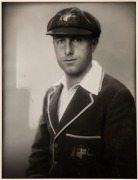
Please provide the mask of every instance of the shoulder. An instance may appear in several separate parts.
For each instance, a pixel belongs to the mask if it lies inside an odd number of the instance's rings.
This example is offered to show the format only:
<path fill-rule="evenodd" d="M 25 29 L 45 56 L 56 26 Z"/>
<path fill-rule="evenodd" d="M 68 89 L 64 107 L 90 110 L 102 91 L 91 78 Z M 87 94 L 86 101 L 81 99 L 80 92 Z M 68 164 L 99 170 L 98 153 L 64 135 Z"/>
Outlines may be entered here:
<path fill-rule="evenodd" d="M 130 111 L 134 113 L 135 113 L 135 100 L 130 91 L 124 84 L 115 78 L 107 74 L 105 74 L 103 81 L 101 92 L 99 93 L 99 97 L 101 97 L 102 98 L 106 108 L 106 106 L 107 104 L 109 112 L 109 113 L 112 112 L 120 111 L 120 113 L 125 111 Z M 113 111 L 110 110 L 112 109 Z"/>
<path fill-rule="evenodd" d="M 125 100 L 129 99 L 130 101 L 130 99 L 134 101 L 134 98 L 131 93 L 129 89 L 121 82 L 115 78 L 107 74 L 105 74 L 103 79 L 101 91 L 100 90 L 99 96 L 105 97 L 107 99 L 111 101 L 114 99 L 121 99 L 123 98 Z"/>
<path fill-rule="evenodd" d="M 118 92 L 122 91 L 126 90 L 124 91 L 129 91 L 127 87 L 121 82 L 115 78 L 111 76 L 110 75 L 105 73 L 103 80 L 102 87 L 103 92 L 105 90 L 106 90 L 114 92 Z"/>

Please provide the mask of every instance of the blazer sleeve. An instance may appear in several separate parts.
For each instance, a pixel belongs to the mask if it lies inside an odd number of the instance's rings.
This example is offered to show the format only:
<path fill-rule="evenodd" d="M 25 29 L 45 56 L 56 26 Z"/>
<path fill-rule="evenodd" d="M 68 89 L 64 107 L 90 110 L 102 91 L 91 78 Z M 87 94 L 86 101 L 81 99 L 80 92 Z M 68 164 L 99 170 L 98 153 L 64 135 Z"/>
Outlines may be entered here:
<path fill-rule="evenodd" d="M 49 150 L 50 144 L 50 135 L 48 130 L 47 123 L 48 118 L 46 110 L 47 109 L 46 104 L 46 98 L 44 98 L 43 109 L 43 111 L 40 119 L 38 128 L 33 145 L 32 146 L 32 152 L 29 158 L 29 166 L 27 170 L 26 171 L 26 177 L 31 178 L 44 178 L 48 177 L 51 155 Z"/>
<path fill-rule="evenodd" d="M 110 178 L 110 177 L 115 178 L 136 178 L 136 112 L 134 99 L 129 90 L 124 88 L 115 94 L 109 105 L 109 106 L 105 122 L 105 126 L 104 137 L 105 144 L 104 163 L 105 167 L 104 172 L 108 174 L 105 175 Z"/>

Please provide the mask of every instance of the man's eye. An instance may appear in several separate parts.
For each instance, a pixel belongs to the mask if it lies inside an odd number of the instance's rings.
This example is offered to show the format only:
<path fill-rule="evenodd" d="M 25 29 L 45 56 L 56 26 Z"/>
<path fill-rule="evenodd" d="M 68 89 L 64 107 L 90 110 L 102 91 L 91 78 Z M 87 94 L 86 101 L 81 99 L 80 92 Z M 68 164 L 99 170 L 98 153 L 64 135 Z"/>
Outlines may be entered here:
<path fill-rule="evenodd" d="M 77 43 L 82 41 L 81 40 L 80 38 L 76 38 L 72 40 L 74 41 L 73 42 Z"/>
<path fill-rule="evenodd" d="M 60 44 L 64 42 L 64 39 L 59 39 L 58 41 L 57 39 L 57 44 Z"/>

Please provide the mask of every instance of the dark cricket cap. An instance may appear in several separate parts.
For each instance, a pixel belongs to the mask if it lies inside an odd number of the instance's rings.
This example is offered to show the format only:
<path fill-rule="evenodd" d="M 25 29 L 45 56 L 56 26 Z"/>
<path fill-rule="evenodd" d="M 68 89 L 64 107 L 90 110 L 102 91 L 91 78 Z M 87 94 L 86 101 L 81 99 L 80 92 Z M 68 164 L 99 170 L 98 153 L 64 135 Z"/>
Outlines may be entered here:
<path fill-rule="evenodd" d="M 55 16 L 50 20 L 47 26 L 47 31 L 46 35 L 91 35 L 96 38 L 100 37 L 101 31 L 101 27 L 99 22 L 94 16 L 89 13 L 85 11 L 80 10 L 79 8 L 74 7 L 70 8 L 62 9 L 61 11 L 57 12 Z"/>

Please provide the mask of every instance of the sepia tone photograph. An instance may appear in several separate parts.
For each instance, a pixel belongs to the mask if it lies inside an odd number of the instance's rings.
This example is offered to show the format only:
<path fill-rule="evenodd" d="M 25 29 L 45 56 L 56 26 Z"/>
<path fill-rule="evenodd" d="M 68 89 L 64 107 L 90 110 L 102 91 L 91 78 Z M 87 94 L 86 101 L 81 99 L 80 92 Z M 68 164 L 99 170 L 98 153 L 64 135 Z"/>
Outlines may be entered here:
<path fill-rule="evenodd" d="M 136 116 L 136 2 L 2 2 L 2 113 L 2 178 L 8 179 L 29 178 L 58 178 L 125 179 L 137 179 L 137 173 Z"/>

